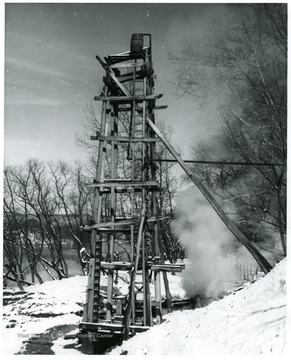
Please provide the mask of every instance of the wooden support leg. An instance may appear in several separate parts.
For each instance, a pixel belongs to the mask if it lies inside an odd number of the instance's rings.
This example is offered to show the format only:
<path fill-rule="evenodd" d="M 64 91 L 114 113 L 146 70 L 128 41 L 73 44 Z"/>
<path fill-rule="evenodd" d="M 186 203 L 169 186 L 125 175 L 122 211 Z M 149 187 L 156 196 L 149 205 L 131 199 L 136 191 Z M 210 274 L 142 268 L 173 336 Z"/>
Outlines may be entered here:
<path fill-rule="evenodd" d="M 131 317 L 132 305 L 134 301 L 134 285 L 136 277 L 136 274 L 138 266 L 140 250 L 142 239 L 142 235 L 144 226 L 145 216 L 145 208 L 143 207 L 142 211 L 140 224 L 139 226 L 138 237 L 136 247 L 136 255 L 133 263 L 133 267 L 132 269 L 130 282 L 128 299 L 124 318 L 124 339 L 128 339 L 129 335 L 130 319 Z"/>
<path fill-rule="evenodd" d="M 108 271 L 108 277 L 107 294 L 107 300 L 106 315 L 106 319 L 110 321 L 112 317 L 112 304 L 113 286 L 113 271 L 111 270 L 112 271 Z"/>
<path fill-rule="evenodd" d="M 169 287 L 169 281 L 168 283 L 167 273 L 165 272 L 163 272 L 163 277 L 165 289 L 166 297 L 167 312 L 169 313 L 172 312 L 172 299 Z"/>
<path fill-rule="evenodd" d="M 88 296 L 88 301 L 86 309 L 88 313 L 87 314 L 84 318 L 84 322 L 86 316 L 87 320 L 86 321 L 92 322 L 93 320 L 93 314 L 94 294 L 94 274 L 95 262 L 95 258 L 91 258 L 90 260 L 89 267 L 88 284 L 88 288 L 87 292 Z M 85 315 L 85 310 L 84 312 L 84 316 Z"/>
<path fill-rule="evenodd" d="M 160 324 L 162 320 L 161 301 L 161 286 L 160 275 L 160 271 L 155 271 L 154 274 L 155 287 L 155 291 L 156 313 L 156 320 L 157 324 Z"/>

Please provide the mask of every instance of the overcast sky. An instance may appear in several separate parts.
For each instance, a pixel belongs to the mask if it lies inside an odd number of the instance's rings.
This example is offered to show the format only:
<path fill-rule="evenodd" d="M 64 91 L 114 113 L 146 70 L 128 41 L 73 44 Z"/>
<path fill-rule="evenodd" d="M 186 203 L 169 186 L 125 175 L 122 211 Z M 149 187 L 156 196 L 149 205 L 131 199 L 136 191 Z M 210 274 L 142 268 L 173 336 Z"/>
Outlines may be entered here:
<path fill-rule="evenodd" d="M 81 133 L 87 105 L 91 103 L 95 95 L 99 95 L 104 71 L 95 58 L 96 53 L 101 57 L 128 50 L 132 33 L 144 32 L 152 34 L 154 69 L 157 76 L 155 93 L 164 93 L 164 97 L 157 102 L 161 105 L 168 105 L 168 109 L 159 112 L 158 117 L 165 120 L 173 129 L 173 143 L 181 148 L 184 157 L 188 157 L 191 146 L 217 132 L 220 125 L 216 114 L 213 108 L 198 110 L 191 98 L 176 99 L 173 86 L 175 66 L 168 60 L 168 51 L 178 51 L 186 39 L 202 42 L 207 38 L 213 36 L 217 21 L 226 14 L 226 5 L 212 4 L 113 4 L 75 4 L 61 3 L 40 4 L 6 3 L 5 22 L 5 126 L 4 130 L 5 144 L 5 163 L 10 164 L 22 163 L 30 158 L 38 158 L 42 160 L 55 160 L 60 159 L 69 161 L 86 159 L 86 153 L 75 144 L 75 133 Z"/>

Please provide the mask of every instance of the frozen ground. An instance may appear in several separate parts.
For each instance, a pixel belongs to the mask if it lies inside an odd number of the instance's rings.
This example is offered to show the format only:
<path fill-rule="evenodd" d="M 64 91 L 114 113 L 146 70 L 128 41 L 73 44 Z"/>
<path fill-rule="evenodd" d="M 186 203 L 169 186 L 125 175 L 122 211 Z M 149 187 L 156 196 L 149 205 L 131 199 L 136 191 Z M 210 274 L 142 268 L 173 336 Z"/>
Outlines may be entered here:
<path fill-rule="evenodd" d="M 206 307 L 193 310 L 176 311 L 164 317 L 164 323 L 142 334 L 137 335 L 113 350 L 110 354 L 118 355 L 122 353 L 137 355 L 158 355 L 167 354 L 171 355 L 218 354 L 267 354 L 274 353 L 279 354 L 284 350 L 285 336 L 286 302 L 285 261 L 282 261 L 270 274 L 219 301 L 215 301 Z M 22 293 L 15 289 L 6 289 L 4 293 L 3 324 L 4 328 L 3 351 L 8 354 L 23 353 L 81 355 L 76 340 L 63 340 L 63 334 L 71 332 L 76 332 L 81 318 L 82 305 L 85 299 L 85 293 L 87 282 L 87 277 L 77 276 L 59 281 L 52 281 L 26 288 L 27 292 Z M 173 296 L 183 298 L 185 293 L 181 286 L 181 280 L 180 275 L 170 275 L 169 279 Z M 125 292 L 128 285 L 125 281 L 119 279 L 116 291 Z M 120 272 L 120 277 L 126 280 L 127 274 Z"/>
<path fill-rule="evenodd" d="M 63 346 L 68 345 L 68 341 L 63 340 L 64 334 L 78 329 L 78 324 L 81 320 L 81 314 L 86 297 L 87 277 L 81 276 L 75 276 L 70 278 L 61 280 L 48 281 L 40 285 L 36 285 L 25 288 L 26 292 L 22 292 L 14 288 L 4 290 L 3 295 L 3 351 L 10 354 L 21 353 L 40 353 L 43 351 L 49 354 L 61 352 L 67 354 L 72 352 L 76 354 L 80 354 L 79 350 L 71 349 L 63 349 Z M 171 283 L 171 290 L 173 298 L 183 298 L 185 293 L 181 285 L 181 278 L 170 274 L 169 279 Z M 120 271 L 119 274 L 118 282 L 115 286 L 115 292 L 126 294 L 128 290 L 128 285 L 129 277 L 127 272 Z M 101 290 L 105 291 L 107 281 L 104 275 L 101 279 Z M 55 350 L 53 348 L 56 341 Z M 161 293 L 164 294 L 164 288 Z M 153 291 L 152 283 L 151 287 Z"/>
<path fill-rule="evenodd" d="M 223 299 L 213 302 L 206 307 L 194 310 L 177 311 L 165 316 L 166 321 L 162 324 L 145 333 L 137 335 L 113 350 L 110 354 L 147 355 L 224 355 L 231 354 L 235 355 L 248 354 L 281 354 L 284 348 L 285 340 L 286 300 L 285 261 L 282 261 L 273 271 L 253 284 L 249 284 L 241 290 L 227 296 Z"/>

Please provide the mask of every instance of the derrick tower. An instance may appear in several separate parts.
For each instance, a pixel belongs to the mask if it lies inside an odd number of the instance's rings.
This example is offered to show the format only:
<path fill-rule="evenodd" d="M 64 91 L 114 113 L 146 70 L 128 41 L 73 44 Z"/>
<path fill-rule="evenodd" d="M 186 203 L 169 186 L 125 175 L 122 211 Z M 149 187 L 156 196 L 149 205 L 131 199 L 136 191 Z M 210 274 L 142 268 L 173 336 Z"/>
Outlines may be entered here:
<path fill-rule="evenodd" d="M 155 112 L 167 106 L 157 106 L 155 101 L 163 95 L 154 93 L 154 75 L 152 59 L 151 34 L 133 34 L 129 51 L 108 56 L 103 59 L 95 56 L 105 71 L 103 91 L 93 99 L 102 103 L 100 126 L 98 132 L 90 138 L 98 142 L 98 159 L 96 169 L 96 176 L 92 183 L 88 185 L 94 193 L 93 212 L 93 222 L 84 228 L 91 233 L 91 247 L 87 299 L 84 309 L 83 321 L 79 324 L 82 332 L 91 334 L 108 333 L 118 334 L 125 339 L 138 331 L 145 331 L 155 323 L 160 323 L 162 319 L 162 308 L 161 285 L 165 287 L 167 310 L 171 311 L 171 297 L 167 277 L 167 271 L 182 271 L 183 265 L 165 264 L 160 234 L 158 201 L 159 193 L 159 185 L 157 179 L 156 150 L 160 139 L 149 125 L 149 122 L 155 125 Z M 121 271 L 127 273 L 128 293 L 121 295 L 116 293 L 114 283 Z M 121 258 L 121 249 L 125 250 L 127 257 Z"/>

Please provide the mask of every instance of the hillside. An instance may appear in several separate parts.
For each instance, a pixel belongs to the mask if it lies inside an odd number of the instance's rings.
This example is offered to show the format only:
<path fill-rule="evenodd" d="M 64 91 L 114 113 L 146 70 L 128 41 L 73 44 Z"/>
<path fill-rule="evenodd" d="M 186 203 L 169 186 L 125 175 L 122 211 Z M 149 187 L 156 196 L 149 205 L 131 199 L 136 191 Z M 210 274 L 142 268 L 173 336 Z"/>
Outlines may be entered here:
<path fill-rule="evenodd" d="M 193 310 L 180 310 L 164 316 L 164 322 L 143 334 L 139 334 L 112 350 L 109 354 L 155 355 L 234 354 L 261 354 L 280 353 L 284 350 L 285 338 L 286 300 L 286 261 L 282 260 L 269 274 L 253 283 L 249 283 L 239 291 L 235 291 L 221 300 L 215 301 L 206 307 Z M 29 287 L 26 292 L 20 292 L 14 289 L 5 289 L 3 299 L 4 352 L 10 354 L 52 354 L 81 355 L 85 353 L 75 339 L 64 340 L 64 334 L 78 332 L 78 324 L 81 320 L 82 305 L 85 299 L 85 294 L 87 278 L 78 276 L 72 278 L 47 282 L 43 284 Z M 180 297 L 184 294 L 179 276 L 170 276 L 174 297 Z M 120 282 L 117 291 L 124 291 L 125 283 Z"/>
<path fill-rule="evenodd" d="M 109 355 L 125 353 L 131 355 L 203 355 L 250 354 L 254 355 L 261 354 L 282 353 L 285 342 L 286 298 L 286 287 L 285 274 L 287 261 L 283 260 L 267 275 L 256 282 L 248 285 L 241 290 L 233 293 L 218 301 L 213 302 L 206 307 L 194 310 L 176 311 L 166 316 L 166 321 L 162 324 L 145 333 L 137 335 L 112 351 Z"/>

